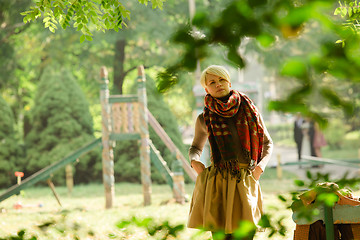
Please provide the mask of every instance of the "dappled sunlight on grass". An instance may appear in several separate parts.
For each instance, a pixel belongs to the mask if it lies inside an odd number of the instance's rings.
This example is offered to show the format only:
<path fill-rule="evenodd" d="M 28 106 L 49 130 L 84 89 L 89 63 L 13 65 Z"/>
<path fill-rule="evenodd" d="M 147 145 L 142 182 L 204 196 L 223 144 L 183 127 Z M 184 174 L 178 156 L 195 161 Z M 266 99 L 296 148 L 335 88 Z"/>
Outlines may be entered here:
<path fill-rule="evenodd" d="M 152 205 L 144 207 L 143 202 L 142 188 L 141 184 L 123 183 L 118 183 L 115 188 L 116 195 L 112 209 L 105 209 L 104 190 L 102 184 L 95 184 L 75 186 L 71 196 L 69 196 L 66 187 L 55 187 L 63 207 L 59 206 L 49 187 L 38 187 L 25 190 L 24 194 L 12 197 L 0 203 L 1 214 L 0 227 L 0 237 L 7 236 L 14 234 L 21 229 L 27 229 L 27 234 L 39 234 L 39 230 L 36 226 L 48 221 L 65 219 L 63 224 L 70 227 L 74 225 L 78 226 L 77 234 L 86 236 L 90 233 L 94 235 L 90 239 L 103 239 L 99 236 L 107 236 L 111 234 L 119 239 L 152 239 L 146 235 L 145 230 L 134 226 L 129 226 L 126 230 L 117 228 L 116 225 L 119 221 L 128 220 L 134 217 L 141 219 L 149 217 L 159 224 L 166 221 L 173 225 L 182 224 L 186 226 L 190 202 L 188 201 L 183 205 L 175 203 L 172 198 L 172 191 L 168 185 L 152 185 Z M 293 185 L 291 179 L 276 180 L 268 178 L 273 174 L 271 169 L 268 169 L 268 177 L 264 176 L 261 183 L 263 187 L 265 210 L 276 218 L 285 217 L 284 224 L 289 227 L 287 238 L 275 238 L 279 239 L 287 239 L 291 236 L 295 226 L 291 219 L 291 211 L 278 199 L 277 194 L 289 191 Z M 181 232 L 177 239 L 189 239 L 200 231 L 186 228 Z M 187 197 L 189 201 L 195 184 L 191 183 L 185 186 Z M 208 231 L 193 239 L 209 239 L 211 235 Z M 257 234 L 255 239 L 265 239 L 266 232 Z M 24 208 L 14 209 L 13 205 L 19 201 Z"/>

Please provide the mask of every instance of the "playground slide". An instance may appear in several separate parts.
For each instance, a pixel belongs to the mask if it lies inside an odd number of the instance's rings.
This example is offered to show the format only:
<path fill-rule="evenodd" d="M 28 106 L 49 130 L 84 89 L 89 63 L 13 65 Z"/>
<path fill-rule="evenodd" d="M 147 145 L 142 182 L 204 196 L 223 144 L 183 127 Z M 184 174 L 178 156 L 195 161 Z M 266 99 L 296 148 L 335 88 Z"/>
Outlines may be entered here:
<path fill-rule="evenodd" d="M 6 199 L 15 194 L 18 194 L 21 190 L 26 188 L 42 180 L 49 178 L 50 174 L 61 168 L 65 167 L 68 164 L 76 161 L 82 154 L 86 153 L 96 147 L 101 146 L 102 140 L 103 139 L 99 138 L 87 144 L 80 148 L 61 160 L 50 165 L 40 170 L 32 175 L 20 183 L 22 184 L 17 184 L 11 187 L 3 193 L 0 196 L 0 202 Z"/>
<path fill-rule="evenodd" d="M 172 141 L 156 119 L 151 113 L 152 112 L 148 111 L 148 115 L 149 123 L 150 125 L 162 140 L 172 153 L 175 153 L 177 158 L 182 162 L 184 170 L 194 182 L 196 181 L 197 173 L 191 167 L 188 161 L 182 154 L 180 151 Z"/>
<path fill-rule="evenodd" d="M 154 165 L 158 170 L 162 176 L 166 181 L 168 185 L 172 188 L 173 188 L 173 184 L 172 173 L 167 165 L 166 161 L 163 159 L 160 153 L 156 148 L 152 142 L 150 140 L 149 146 L 150 144 L 150 158 Z"/>

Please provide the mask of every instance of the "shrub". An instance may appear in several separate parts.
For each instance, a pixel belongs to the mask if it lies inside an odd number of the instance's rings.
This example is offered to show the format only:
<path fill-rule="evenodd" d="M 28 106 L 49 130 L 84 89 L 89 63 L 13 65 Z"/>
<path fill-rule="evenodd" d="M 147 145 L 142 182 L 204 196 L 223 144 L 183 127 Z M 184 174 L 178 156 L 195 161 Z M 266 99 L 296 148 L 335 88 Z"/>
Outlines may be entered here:
<path fill-rule="evenodd" d="M 23 171 L 22 150 L 19 146 L 15 135 L 14 127 L 15 121 L 12 110 L 4 99 L 0 96 L 0 151 L 0 187 L 8 187 L 15 183 L 16 181 L 14 174 L 15 171 Z"/>
<path fill-rule="evenodd" d="M 57 71 L 53 72 L 49 69 L 45 73 L 40 81 L 35 99 L 35 104 L 30 113 L 30 118 L 31 129 L 25 139 L 27 148 L 27 162 L 26 175 L 31 174 L 63 158 L 80 147 L 94 139 L 93 134 L 93 124 L 87 101 L 82 91 L 74 79 L 72 75 L 60 67 L 51 67 Z M 80 163 L 76 165 L 74 174 L 76 182 L 89 182 L 101 176 L 101 170 L 97 165 L 101 164 L 101 160 L 99 151 L 82 157 Z M 58 171 L 54 176 L 54 182 L 61 183 L 65 182 L 64 175 L 64 171 Z"/>
<path fill-rule="evenodd" d="M 360 131 L 353 131 L 346 133 L 344 139 L 344 147 L 352 149 L 359 149 L 360 147 Z"/>
<path fill-rule="evenodd" d="M 349 127 L 344 124 L 342 120 L 338 119 L 333 119 L 329 121 L 328 127 L 324 130 L 324 134 L 327 142 L 331 150 L 332 149 L 340 149 L 344 146 L 344 142 L 346 133 L 349 129 Z"/>
<path fill-rule="evenodd" d="M 281 124 L 266 124 L 267 129 L 274 143 L 276 143 L 278 145 L 284 145 L 291 146 L 295 146 L 295 144 L 293 134 L 293 123 L 285 123 Z"/>

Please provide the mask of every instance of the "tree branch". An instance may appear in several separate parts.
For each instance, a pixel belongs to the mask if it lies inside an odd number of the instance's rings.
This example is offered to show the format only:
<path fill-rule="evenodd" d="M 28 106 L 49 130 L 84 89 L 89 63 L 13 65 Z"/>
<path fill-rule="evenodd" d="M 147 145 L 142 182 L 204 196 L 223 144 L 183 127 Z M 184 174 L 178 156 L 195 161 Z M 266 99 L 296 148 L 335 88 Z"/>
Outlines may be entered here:
<path fill-rule="evenodd" d="M 12 27 L 6 27 L 1 31 L 8 32 L 5 37 L 3 37 L 0 41 L 0 43 L 4 43 L 5 42 L 13 35 L 19 34 L 24 31 L 24 30 L 30 26 L 29 24 L 19 23 L 15 24 L 10 26 Z M 15 30 L 19 28 L 21 28 L 17 31 Z"/>
<path fill-rule="evenodd" d="M 123 73 L 124 77 L 130 72 L 135 69 L 137 68 L 137 66 L 133 66 L 135 67 L 132 67 Z"/>

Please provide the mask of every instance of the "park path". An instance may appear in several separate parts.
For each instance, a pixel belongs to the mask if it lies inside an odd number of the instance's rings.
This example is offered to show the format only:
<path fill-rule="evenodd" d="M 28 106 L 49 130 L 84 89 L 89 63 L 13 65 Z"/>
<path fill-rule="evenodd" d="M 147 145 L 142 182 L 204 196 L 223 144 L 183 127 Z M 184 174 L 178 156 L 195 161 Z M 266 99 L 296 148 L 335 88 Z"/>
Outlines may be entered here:
<path fill-rule="evenodd" d="M 315 174 L 318 172 L 325 174 L 325 173 L 329 173 L 330 179 L 341 179 L 348 171 L 348 178 L 355 177 L 360 177 L 360 172 L 359 168 L 355 168 L 349 167 L 330 164 L 327 164 L 320 168 L 313 168 L 312 169 L 310 165 L 306 165 L 301 168 L 297 165 L 287 166 L 283 166 L 283 170 L 291 172 L 297 175 L 299 179 L 306 180 L 306 172 L 309 171 L 313 174 Z M 290 147 L 276 146 L 275 144 L 272 156 L 268 164 L 268 167 L 277 167 L 277 159 L 280 155 L 281 163 L 292 162 L 297 162 L 297 152 L 295 147 Z"/>

